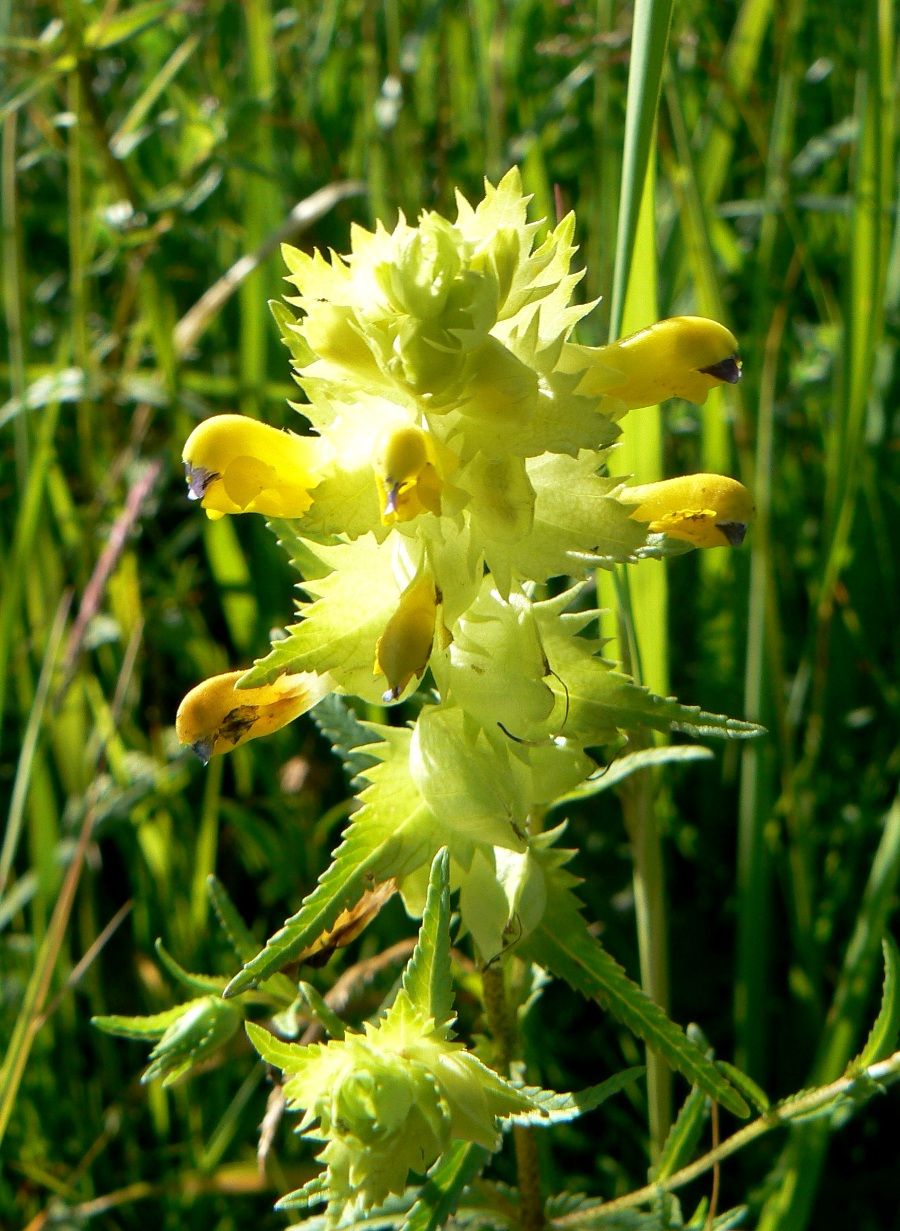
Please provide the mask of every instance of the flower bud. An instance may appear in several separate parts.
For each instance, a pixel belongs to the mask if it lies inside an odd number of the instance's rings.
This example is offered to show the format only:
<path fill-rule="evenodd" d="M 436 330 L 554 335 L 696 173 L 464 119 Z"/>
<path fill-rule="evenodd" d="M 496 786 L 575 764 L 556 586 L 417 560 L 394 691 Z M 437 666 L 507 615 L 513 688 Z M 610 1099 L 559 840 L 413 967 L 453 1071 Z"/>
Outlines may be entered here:
<path fill-rule="evenodd" d="M 739 546 L 744 538 L 748 524 L 756 511 L 749 493 L 742 484 L 731 478 L 713 474 L 694 474 L 643 485 L 626 487 L 616 494 L 620 502 L 636 506 L 630 516 L 635 520 L 649 523 L 648 530 L 686 541 L 696 547 Z"/>
<path fill-rule="evenodd" d="M 448 1040 L 446 1025 L 439 1026 L 430 1015 L 413 1005 L 403 989 L 381 1021 L 365 1025 L 365 1036 L 348 1031 L 343 1039 L 315 1045 L 278 1044 L 259 1026 L 248 1025 L 248 1037 L 263 1057 L 285 1071 L 284 1093 L 289 1110 L 304 1109 L 301 1130 L 308 1130 L 318 1121 L 314 1136 L 326 1142 L 318 1158 L 328 1169 L 318 1193 L 329 1200 L 329 1216 L 335 1221 L 352 1206 L 370 1208 L 404 1189 L 411 1171 L 422 1175 L 453 1140 L 468 1140 L 493 1150 L 498 1144 L 497 1118 L 530 1108 L 531 1100 L 478 1061 L 457 1042 Z"/>
<path fill-rule="evenodd" d="M 725 383 L 736 383 L 742 374 L 736 339 L 724 326 L 705 318 L 684 316 L 664 320 L 607 346 L 599 348 L 576 347 L 569 363 L 584 362 L 586 370 L 578 391 L 585 395 L 603 395 L 623 402 L 628 409 L 651 405 L 676 396 L 700 404 L 704 402 L 710 389 Z"/>
<path fill-rule="evenodd" d="M 398 239 L 393 260 L 378 267 L 376 277 L 390 300 L 401 311 L 421 322 L 437 320 L 443 313 L 451 287 L 462 269 L 463 243 L 458 231 L 447 221 L 435 213 L 426 213 L 417 229 L 409 230 Z"/>
<path fill-rule="evenodd" d="M 300 517 L 313 503 L 310 491 L 319 481 L 319 469 L 324 458 L 322 441 L 317 438 L 297 436 L 241 415 L 220 415 L 204 421 L 194 429 L 185 444 L 183 454 L 190 499 L 199 500 L 210 518 L 217 519 L 226 514 L 257 512 L 272 517 Z"/>
<path fill-rule="evenodd" d="M 332 690 L 333 684 L 328 677 L 307 673 L 280 676 L 273 683 L 254 688 L 240 689 L 236 686 L 244 672 L 235 671 L 208 679 L 191 690 L 182 701 L 176 716 L 176 732 L 181 743 L 188 745 L 206 763 L 211 756 L 228 751 L 248 741 L 274 732 L 308 710 Z"/>
<path fill-rule="evenodd" d="M 401 596 L 399 606 L 388 622 L 376 645 L 374 672 L 385 676 L 390 686 L 383 698 L 386 703 L 398 699 L 414 676 L 421 678 L 427 666 L 433 645 L 437 607 L 439 599 L 433 580 L 429 577 L 420 577 L 411 583 Z"/>

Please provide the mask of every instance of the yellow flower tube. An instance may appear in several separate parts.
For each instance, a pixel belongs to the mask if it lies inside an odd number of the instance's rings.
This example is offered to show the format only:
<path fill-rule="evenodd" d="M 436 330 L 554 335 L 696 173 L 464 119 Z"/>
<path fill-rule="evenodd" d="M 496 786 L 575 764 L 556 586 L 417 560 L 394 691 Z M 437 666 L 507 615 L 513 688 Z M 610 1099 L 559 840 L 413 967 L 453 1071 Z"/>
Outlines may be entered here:
<path fill-rule="evenodd" d="M 624 487 L 615 494 L 620 503 L 636 505 L 630 518 L 647 523 L 650 532 L 660 532 L 688 542 L 699 548 L 740 545 L 755 511 L 750 494 L 739 481 L 715 474 L 693 474 L 642 485 Z"/>
<path fill-rule="evenodd" d="M 741 369 L 735 336 L 722 325 L 706 318 L 685 316 L 666 319 L 605 347 L 595 348 L 576 346 L 570 348 L 567 364 L 574 372 L 582 365 L 585 371 L 577 392 L 589 396 L 606 396 L 623 402 L 628 409 L 652 405 L 676 396 L 702 405 L 710 389 L 725 383 L 735 383 L 740 379 Z"/>
<path fill-rule="evenodd" d="M 317 437 L 301 437 L 241 415 L 219 415 L 200 423 L 185 442 L 183 454 L 190 499 L 199 500 L 210 518 L 217 519 L 227 514 L 254 512 L 273 517 L 299 518 L 313 504 L 310 490 L 318 484 L 324 456 L 323 442 Z"/>
<path fill-rule="evenodd" d="M 252 739 L 271 734 L 310 709 L 334 688 L 330 677 L 307 673 L 283 675 L 270 684 L 254 688 L 239 689 L 235 685 L 245 672 L 234 671 L 210 678 L 193 688 L 182 701 L 176 715 L 176 733 L 181 743 L 189 746 L 206 763 L 211 756 L 227 752 Z"/>

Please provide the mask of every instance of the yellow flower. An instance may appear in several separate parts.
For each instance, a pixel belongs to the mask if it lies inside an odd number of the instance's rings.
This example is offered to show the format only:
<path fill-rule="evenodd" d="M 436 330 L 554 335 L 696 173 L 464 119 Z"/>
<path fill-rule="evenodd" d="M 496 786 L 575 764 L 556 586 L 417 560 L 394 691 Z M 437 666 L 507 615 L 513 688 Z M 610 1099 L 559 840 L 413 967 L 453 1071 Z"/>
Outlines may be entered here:
<path fill-rule="evenodd" d="M 310 507 L 313 497 L 309 494 L 321 477 L 319 472 L 324 458 L 322 441 L 315 437 L 301 437 L 240 415 L 220 415 L 198 425 L 187 439 L 183 453 L 190 498 L 200 501 L 210 518 L 217 519 L 226 514 L 255 512 L 272 517 L 299 517 Z"/>
<path fill-rule="evenodd" d="M 566 364 L 574 370 L 583 365 L 587 368 L 577 390 L 581 394 L 591 396 L 603 395 L 621 401 L 630 409 L 651 405 L 675 396 L 700 404 L 704 402 L 710 389 L 725 383 L 736 383 L 742 375 L 736 339 L 724 326 L 705 318 L 684 316 L 669 318 L 602 348 L 572 347 Z"/>
<path fill-rule="evenodd" d="M 648 530 L 686 541 L 697 547 L 738 546 L 743 541 L 747 526 L 756 511 L 749 493 L 741 483 L 728 477 L 712 474 L 693 474 L 647 484 L 625 487 L 616 494 L 620 502 L 637 506 L 630 515 L 635 520 L 649 523 Z"/>
<path fill-rule="evenodd" d="M 376 645 L 374 672 L 385 676 L 390 686 L 383 698 L 385 702 L 396 701 L 414 676 L 422 678 L 432 651 L 439 595 L 431 577 L 420 577 L 412 582 L 402 594 L 399 606 L 388 622 Z"/>
<path fill-rule="evenodd" d="M 244 672 L 234 671 L 210 678 L 193 688 L 182 701 L 176 716 L 176 732 L 181 743 L 188 745 L 205 763 L 214 755 L 226 752 L 248 741 L 274 732 L 308 710 L 335 687 L 329 677 L 308 673 L 280 676 L 273 683 L 254 688 L 239 689 L 235 686 Z"/>
<path fill-rule="evenodd" d="M 376 464 L 375 473 L 382 513 L 381 520 L 385 525 L 408 521 L 425 511 L 440 515 L 442 481 L 434 464 L 435 452 L 429 436 L 417 427 L 409 426 L 393 431 L 386 441 Z"/>

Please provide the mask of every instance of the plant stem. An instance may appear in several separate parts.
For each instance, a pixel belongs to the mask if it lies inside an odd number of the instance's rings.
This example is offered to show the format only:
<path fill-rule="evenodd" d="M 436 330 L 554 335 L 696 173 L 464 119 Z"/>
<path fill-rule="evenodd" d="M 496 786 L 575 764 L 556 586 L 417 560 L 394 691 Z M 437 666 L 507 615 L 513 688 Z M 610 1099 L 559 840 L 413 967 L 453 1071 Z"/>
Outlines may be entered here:
<path fill-rule="evenodd" d="M 667 1011 L 669 996 L 667 923 L 662 848 L 654 803 L 655 789 L 652 771 L 643 770 L 633 774 L 623 782 L 619 790 L 624 822 L 629 838 L 634 862 L 633 883 L 642 988 L 659 1006 Z M 671 1071 L 664 1059 L 648 1048 L 647 1053 L 647 1089 L 651 1160 L 658 1159 L 671 1123 Z"/>
<path fill-rule="evenodd" d="M 522 1231 L 539 1231 L 546 1226 L 541 1193 L 539 1163 L 534 1132 L 531 1128 L 515 1125 L 512 1130 L 514 1143 L 520 1201 Z M 490 1034 L 496 1045 L 501 1068 L 508 1074 L 514 1053 L 515 1032 L 506 1001 L 503 970 L 497 962 L 482 970 L 483 1001 Z"/>
<path fill-rule="evenodd" d="M 872 1065 L 860 1073 L 845 1076 L 830 1084 L 792 1097 L 743 1128 L 697 1160 L 664 1179 L 609 1202 L 585 1203 L 578 1211 L 554 1218 L 554 1227 L 577 1227 L 583 1222 L 593 1227 L 608 1215 L 612 1217 L 622 1211 L 651 1202 L 662 1193 L 674 1191 L 695 1180 L 723 1160 L 773 1129 L 814 1114 L 846 1095 L 852 1096 L 854 1089 L 864 1088 L 865 1081 L 880 1083 L 900 1077 L 900 1052 L 896 1052 L 888 1058 Z"/>

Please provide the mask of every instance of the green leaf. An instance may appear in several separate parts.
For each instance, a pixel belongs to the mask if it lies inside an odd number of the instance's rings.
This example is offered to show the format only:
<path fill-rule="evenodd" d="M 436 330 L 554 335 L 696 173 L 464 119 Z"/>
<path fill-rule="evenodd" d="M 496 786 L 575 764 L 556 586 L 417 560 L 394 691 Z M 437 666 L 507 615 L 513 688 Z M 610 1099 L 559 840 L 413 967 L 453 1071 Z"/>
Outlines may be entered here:
<path fill-rule="evenodd" d="M 528 956 L 586 996 L 595 999 L 635 1034 L 666 1059 L 672 1067 L 737 1116 L 745 1118 L 750 1110 L 743 1098 L 727 1082 L 703 1051 L 690 1041 L 679 1026 L 627 976 L 622 968 L 591 934 L 581 914 L 578 902 L 569 890 L 560 890 L 554 883 L 551 888 L 545 917 L 538 929 L 524 942 L 523 949 Z"/>
<path fill-rule="evenodd" d="M 652 1180 L 659 1181 L 666 1179 L 688 1163 L 693 1157 L 702 1131 L 708 1117 L 707 1094 L 695 1085 L 690 1091 L 667 1135 L 659 1158 L 652 1172 Z"/>
<path fill-rule="evenodd" d="M 270 300 L 268 305 L 278 327 L 280 339 L 289 351 L 296 367 L 303 367 L 312 362 L 316 356 L 299 330 L 296 316 L 286 304 L 276 300 Z"/>
<path fill-rule="evenodd" d="M 384 742 L 372 750 L 384 759 L 365 774 L 370 784 L 360 795 L 362 806 L 316 888 L 292 917 L 268 940 L 263 950 L 250 960 L 226 988 L 224 996 L 232 996 L 261 981 L 288 962 L 333 925 L 341 911 L 353 905 L 368 888 L 391 877 L 403 877 L 429 861 L 441 843 L 435 824 L 408 773 L 410 731 L 404 728 L 378 728 Z"/>
<path fill-rule="evenodd" d="M 511 563 L 529 577 L 543 579 L 553 576 L 581 575 L 586 567 L 617 561 L 630 561 L 646 542 L 646 527 L 630 518 L 630 511 L 608 494 L 622 483 L 620 479 L 597 475 L 597 454 L 585 450 L 577 458 L 551 453 L 527 461 L 527 473 L 535 494 L 533 527 L 510 551 Z"/>
<path fill-rule="evenodd" d="M 318 729 L 329 741 L 334 752 L 340 757 L 349 776 L 353 780 L 377 763 L 378 759 L 365 748 L 373 742 L 372 728 L 360 720 L 348 702 L 338 694 L 332 692 L 310 710 L 310 716 Z"/>
<path fill-rule="evenodd" d="M 224 988 L 227 981 L 223 978 L 211 976 L 195 974 L 186 970 L 170 955 L 163 944 L 162 940 L 158 938 L 155 943 L 155 948 L 161 963 L 171 977 L 188 989 L 202 993 L 209 993 L 220 995 Z"/>
<path fill-rule="evenodd" d="M 609 1098 L 640 1078 L 646 1071 L 645 1066 L 633 1066 L 600 1083 L 576 1093 L 558 1093 L 534 1087 L 525 1087 L 522 1091 L 537 1107 L 533 1110 L 513 1114 L 504 1118 L 504 1124 L 530 1125 L 544 1127 L 557 1123 L 571 1121 L 594 1109 Z"/>
<path fill-rule="evenodd" d="M 610 338 L 617 338 L 622 323 L 643 190 L 654 137 L 657 109 L 674 0 L 637 0 L 634 11 L 627 95 L 623 161 L 611 309 Z"/>
<path fill-rule="evenodd" d="M 708 1221 L 708 1200 L 704 1198 L 691 1218 L 685 1226 L 685 1231 L 730 1231 L 743 1225 L 749 1212 L 749 1206 L 738 1206 L 724 1212 L 716 1217 L 710 1225 Z"/>
<path fill-rule="evenodd" d="M 119 1037 L 140 1040 L 154 1040 L 160 1038 L 172 1023 L 192 1007 L 201 1002 L 202 997 L 175 1006 L 159 1014 L 130 1016 L 116 1015 L 103 1015 L 91 1017 L 92 1024 L 105 1033 Z"/>
<path fill-rule="evenodd" d="M 308 1051 L 306 1046 L 281 1040 L 264 1027 L 252 1022 L 245 1022 L 245 1029 L 251 1043 L 264 1061 L 285 1073 L 290 1073 L 296 1070 L 297 1056 Z"/>
<path fill-rule="evenodd" d="M 309 1205 L 319 1203 L 328 1199 L 329 1190 L 328 1186 L 327 1171 L 323 1172 L 313 1177 L 300 1188 L 285 1195 L 277 1201 L 274 1208 L 278 1210 L 295 1210 L 306 1209 Z"/>
<path fill-rule="evenodd" d="M 347 1211 L 336 1222 L 331 1211 L 303 1219 L 302 1223 L 293 1225 L 300 1231 L 334 1231 L 405 1231 L 407 1216 L 418 1194 L 416 1189 L 408 1189 L 402 1194 L 391 1198 L 375 1209 L 354 1207 Z M 281 1199 L 274 1208 L 302 1208 L 306 1204 L 315 1203 L 318 1199 L 310 1181 L 307 1185 Z M 298 1199 L 297 1205 L 284 1206 L 284 1202 L 295 1195 Z M 303 1194 L 309 1192 L 305 1200 Z"/>
<path fill-rule="evenodd" d="M 610 742 L 620 730 L 653 728 L 662 731 L 680 730 L 696 736 L 751 738 L 764 733 L 759 725 L 703 711 L 699 707 L 683 705 L 674 698 L 660 698 L 615 669 L 598 655 L 599 642 L 578 635 L 595 613 L 587 612 L 563 614 L 558 610 L 559 604 L 552 600 L 534 606 L 540 624 L 543 647 L 553 672 L 547 681 L 557 695 L 561 711 L 565 713 L 561 734 L 586 745 Z"/>
<path fill-rule="evenodd" d="M 320 1024 L 330 1037 L 343 1040 L 345 1033 L 344 1024 L 338 1016 L 329 1006 L 320 993 L 309 982 L 301 981 L 298 986 L 299 995 L 303 1006 Z"/>
<path fill-rule="evenodd" d="M 257 953 L 259 948 L 258 943 L 244 922 L 222 883 L 213 874 L 207 878 L 207 890 L 218 920 L 239 960 L 249 962 Z M 294 983 L 285 975 L 277 972 L 262 984 L 263 988 L 287 1003 L 293 1001 L 295 994 Z"/>
<path fill-rule="evenodd" d="M 442 1156 L 429 1172 L 417 1200 L 404 1224 L 405 1231 L 437 1231 L 453 1215 L 466 1188 L 478 1176 L 490 1156 L 484 1148 L 469 1142 L 455 1142 Z"/>
<path fill-rule="evenodd" d="M 557 807 L 588 798 L 616 786 L 638 770 L 673 763 L 677 764 L 691 762 L 714 760 L 714 754 L 710 749 L 700 746 L 686 744 L 642 749 L 620 756 L 581 785 L 555 801 L 552 807 Z"/>
<path fill-rule="evenodd" d="M 211 874 L 207 879 L 207 891 L 219 922 L 238 958 L 243 961 L 249 960 L 258 950 L 257 942 L 244 922 L 222 883 L 216 876 Z"/>
<path fill-rule="evenodd" d="M 445 847 L 436 855 L 432 864 L 426 901 L 417 943 L 402 978 L 402 985 L 414 1007 L 429 1015 L 438 1027 L 447 1026 L 453 1017 L 450 947 L 449 853 Z"/>
<path fill-rule="evenodd" d="M 897 1047 L 898 1032 L 900 1032 L 900 954 L 891 936 L 885 935 L 882 941 L 884 956 L 884 976 L 881 1006 L 862 1051 L 848 1067 L 848 1072 L 858 1072 L 891 1054 Z"/>
<path fill-rule="evenodd" d="M 397 608 L 402 590 L 393 568 L 394 543 L 390 540 L 380 543 L 371 533 L 350 543 L 317 547 L 317 553 L 332 570 L 322 577 L 305 579 L 303 586 L 315 599 L 300 606 L 301 622 L 290 627 L 287 637 L 275 643 L 270 653 L 242 677 L 241 686 L 257 686 L 281 674 L 308 671 L 333 674 L 340 687 L 378 705 L 386 688 L 384 677 L 374 675 L 375 646 Z"/>
<path fill-rule="evenodd" d="M 771 1107 L 770 1101 L 764 1091 L 751 1077 L 735 1066 L 726 1061 L 715 1060 L 717 1067 L 724 1073 L 727 1078 L 745 1097 L 750 1104 L 763 1116 Z"/>

